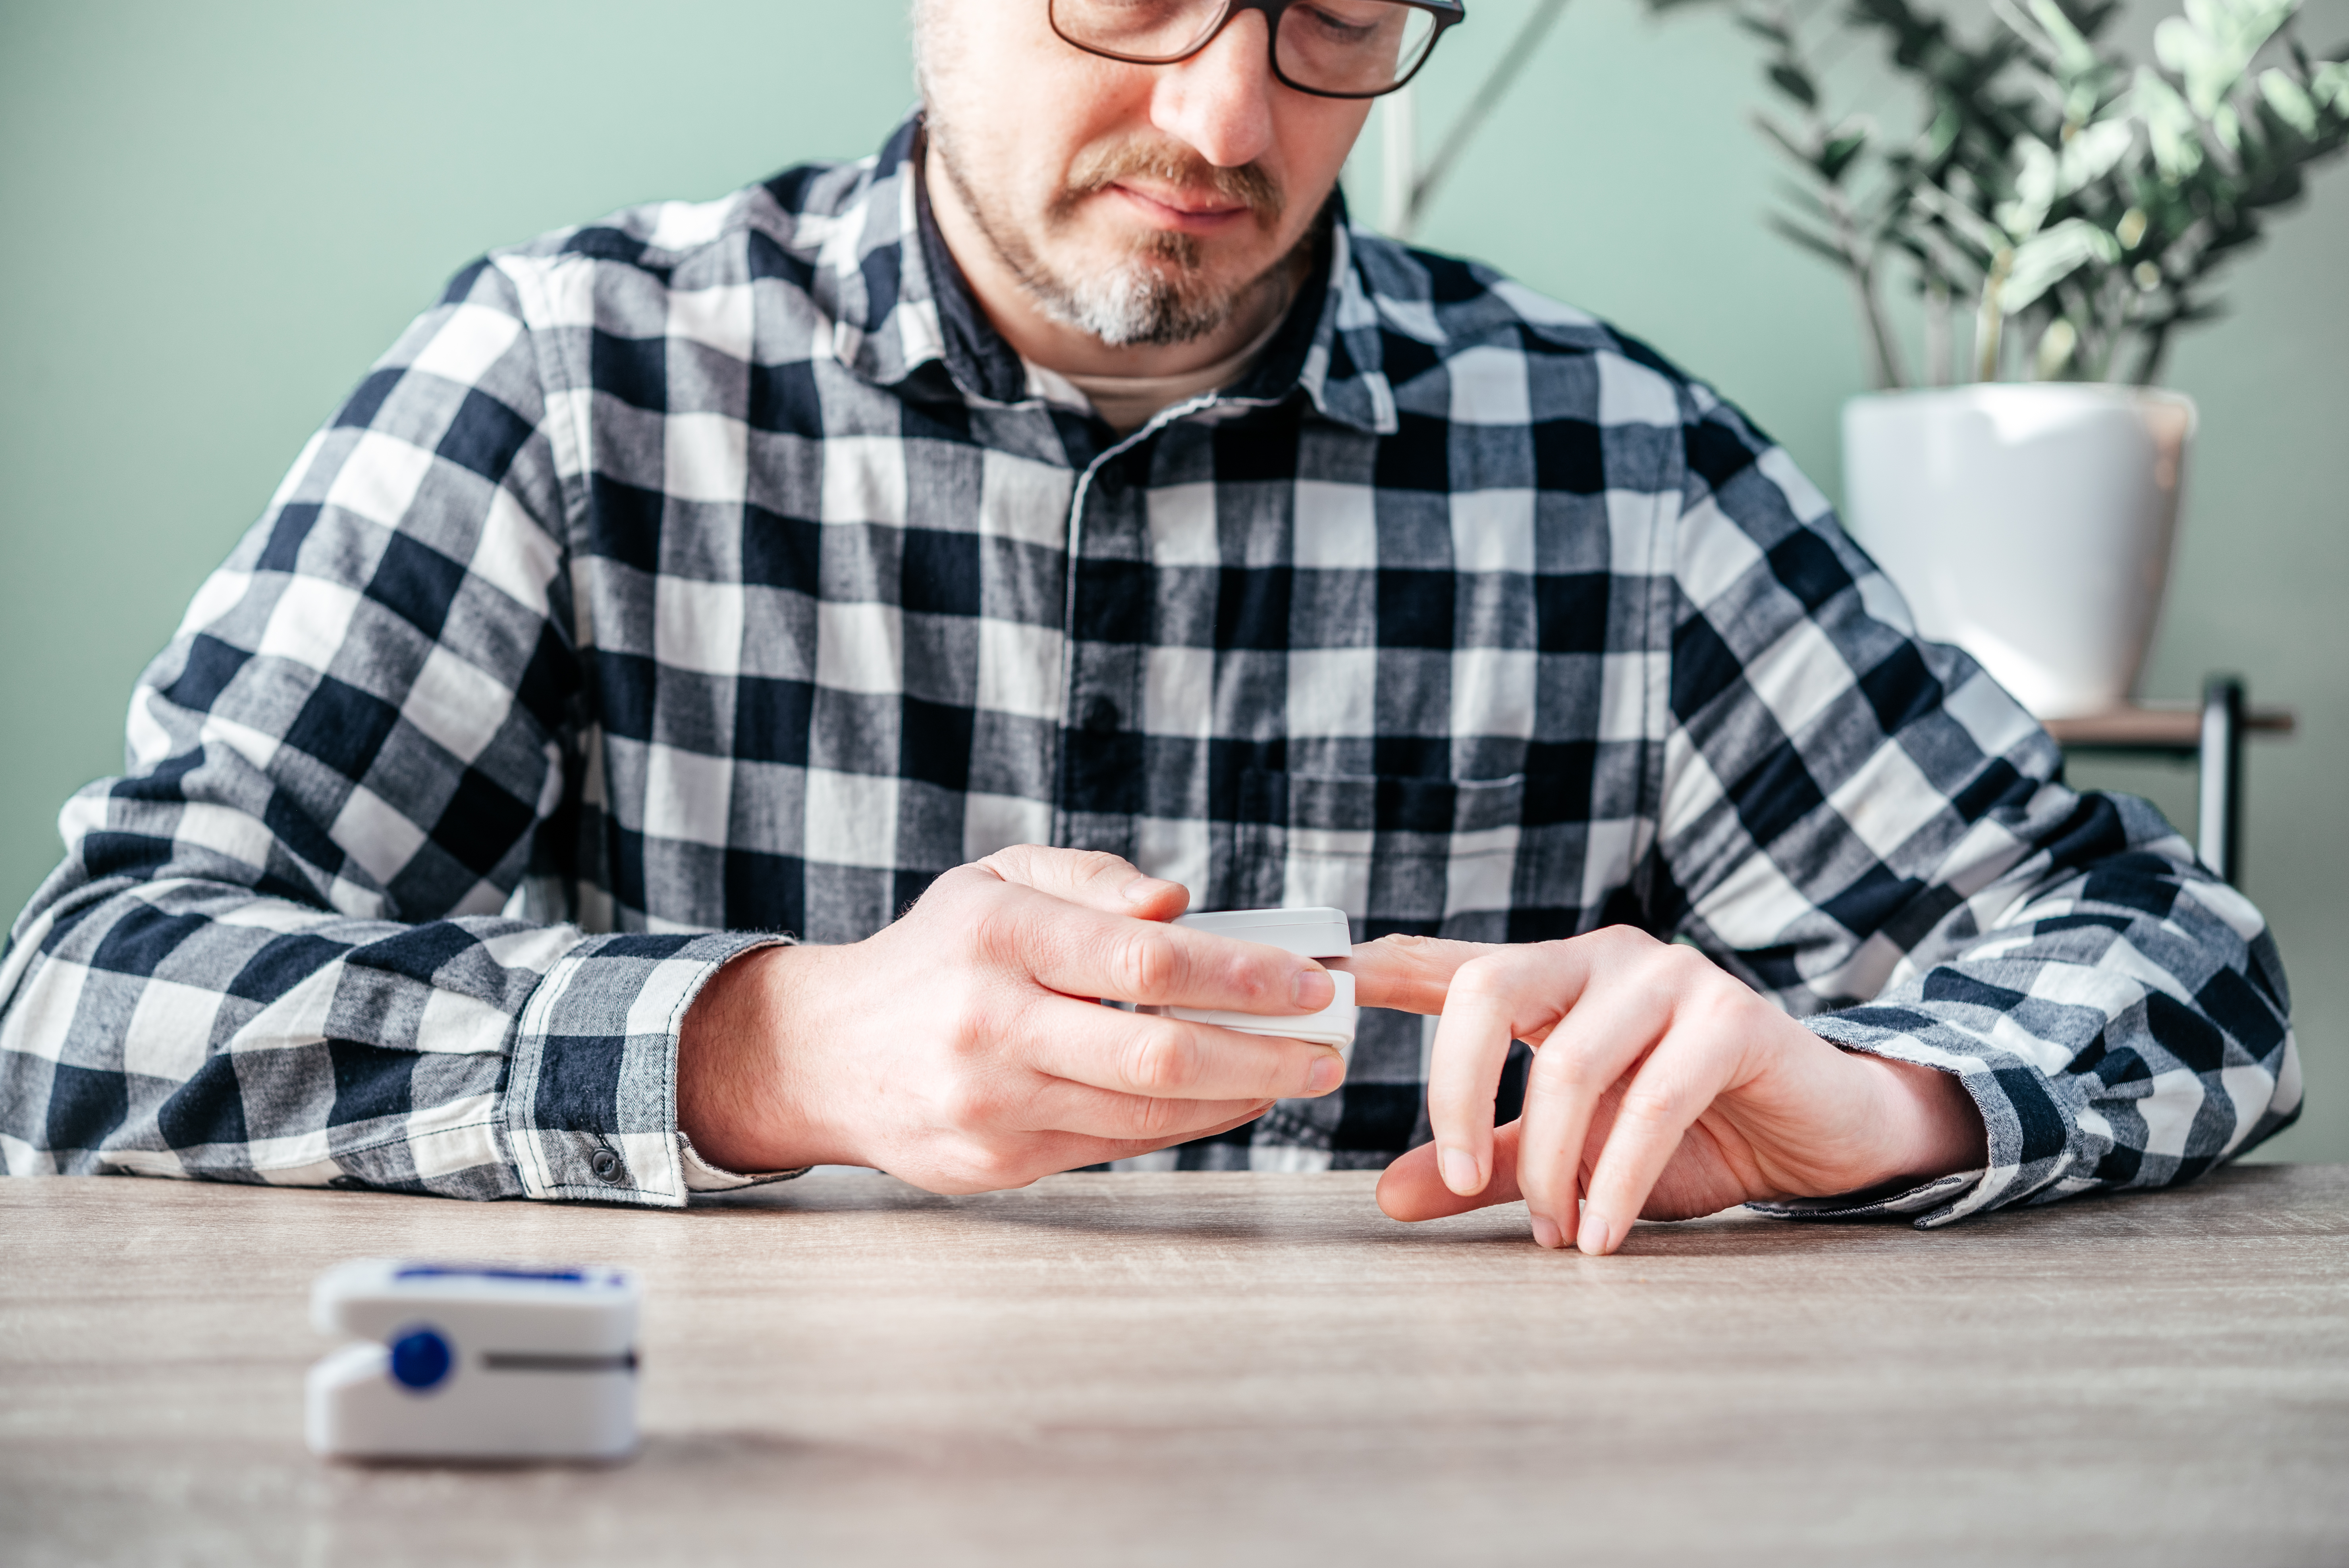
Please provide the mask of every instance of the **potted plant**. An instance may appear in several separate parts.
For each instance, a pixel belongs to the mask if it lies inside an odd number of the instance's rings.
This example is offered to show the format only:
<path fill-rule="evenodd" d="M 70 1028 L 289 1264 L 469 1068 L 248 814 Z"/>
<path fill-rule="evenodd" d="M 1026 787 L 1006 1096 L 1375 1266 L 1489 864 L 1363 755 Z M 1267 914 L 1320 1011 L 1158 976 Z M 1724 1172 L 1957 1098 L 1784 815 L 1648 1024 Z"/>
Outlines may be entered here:
<path fill-rule="evenodd" d="M 1745 0 L 1737 19 L 1769 46 L 1768 79 L 1795 113 L 1762 123 L 1803 176 L 1773 227 L 1841 269 L 1852 283 L 1879 390 L 1845 409 L 1846 521 L 1904 591 L 1924 634 L 1959 644 L 2042 717 L 2098 713 L 2127 699 L 2149 644 L 2166 578 L 2194 405 L 2155 386 L 2177 331 L 2219 314 L 2209 285 L 2218 269 L 2258 238 L 2264 214 L 2301 194 L 2302 169 L 2349 144 L 2349 64 L 2312 57 L 2289 31 L 2299 0 L 2192 0 L 2155 31 L 2156 64 L 2133 64 L 2099 42 L 2118 0 L 1992 0 L 1997 27 L 1976 43 L 1907 0 L 1852 0 L 1823 26 L 1801 27 L 1783 6 Z M 1868 119 L 1828 110 L 1816 59 L 1857 34 L 1882 39 L 1894 73 L 1916 89 L 1918 129 L 1889 135 Z M 1921 351 L 1916 377 L 1893 305 L 1905 288 Z"/>

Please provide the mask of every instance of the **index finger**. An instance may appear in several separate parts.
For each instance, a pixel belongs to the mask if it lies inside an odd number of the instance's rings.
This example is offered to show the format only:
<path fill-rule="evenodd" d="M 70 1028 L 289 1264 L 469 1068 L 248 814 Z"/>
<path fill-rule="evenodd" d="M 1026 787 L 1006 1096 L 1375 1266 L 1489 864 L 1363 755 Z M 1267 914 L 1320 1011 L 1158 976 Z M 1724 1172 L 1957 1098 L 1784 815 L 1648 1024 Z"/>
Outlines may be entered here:
<path fill-rule="evenodd" d="M 1580 998 L 1591 971 L 1585 949 L 1569 941 L 1495 948 L 1456 968 L 1435 1035 L 1428 1071 L 1428 1110 L 1439 1171 L 1447 1188 L 1464 1197 L 1483 1192 L 1494 1173 L 1494 1105 L 1512 1039 L 1542 1037 Z"/>
<path fill-rule="evenodd" d="M 1356 977 L 1357 1006 L 1387 1008 L 1431 1016 L 1443 1013 L 1452 980 L 1461 965 L 1501 950 L 1499 945 L 1396 934 L 1354 947 L 1350 957 L 1330 960 L 1330 967 L 1345 969 Z"/>

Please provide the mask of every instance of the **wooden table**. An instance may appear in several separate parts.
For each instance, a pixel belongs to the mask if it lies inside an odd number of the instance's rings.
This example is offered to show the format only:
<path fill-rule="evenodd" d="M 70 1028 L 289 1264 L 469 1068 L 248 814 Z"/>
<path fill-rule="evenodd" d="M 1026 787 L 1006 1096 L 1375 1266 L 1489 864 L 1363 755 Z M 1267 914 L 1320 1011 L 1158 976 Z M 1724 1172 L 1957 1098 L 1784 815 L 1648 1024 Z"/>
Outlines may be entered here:
<path fill-rule="evenodd" d="M 1897 1225 L 1799 1226 L 1742 1215 L 1637 1230 L 1623 1255 L 1599 1261 L 1534 1249 L 1518 1206 L 1413 1228 L 1380 1217 L 1366 1174 L 1068 1176 L 1013 1194 L 938 1200 L 875 1175 L 828 1175 L 678 1213 L 201 1186 L 119 1178 L 0 1181 L 0 1559 L 9 1563 L 2305 1563 L 2349 1562 L 2349 1166 L 2228 1170 L 2183 1192 L 2081 1202 L 1922 1233 Z M 331 1261 L 367 1253 L 606 1261 L 646 1275 L 642 1454 L 619 1469 L 362 1468 L 316 1461 L 300 1446 L 307 1282 Z"/>

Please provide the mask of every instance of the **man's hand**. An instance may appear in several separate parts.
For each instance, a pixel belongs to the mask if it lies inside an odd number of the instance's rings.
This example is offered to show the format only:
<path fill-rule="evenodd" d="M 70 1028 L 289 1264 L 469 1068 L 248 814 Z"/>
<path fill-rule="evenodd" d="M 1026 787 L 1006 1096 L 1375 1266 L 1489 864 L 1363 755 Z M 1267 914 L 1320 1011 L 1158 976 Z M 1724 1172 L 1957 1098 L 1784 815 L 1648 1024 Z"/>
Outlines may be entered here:
<path fill-rule="evenodd" d="M 865 941 L 839 946 L 761 948 L 725 965 L 696 999 L 679 1034 L 678 1124 L 706 1160 L 747 1172 L 829 1162 L 874 1166 L 936 1192 L 1019 1187 L 1051 1172 L 1142 1153 L 1247 1123 L 1281 1098 L 1326 1095 L 1345 1070 L 1336 1049 L 1102 1007 L 1095 998 L 1278 1015 L 1315 1012 L 1335 995 L 1326 969 L 1277 949 L 1165 924 L 1186 905 L 1187 892 L 1107 854 L 1020 846 L 946 873 L 904 917 Z"/>
<path fill-rule="evenodd" d="M 1979 1167 L 1986 1158 L 1982 1120 L 1954 1075 L 1841 1050 L 1814 1034 L 1691 948 L 1665 944 L 1630 927 L 1614 927 L 1561 942 L 1505 946 L 1399 936 L 1367 944 L 1340 964 L 1356 975 L 1360 1004 L 1441 1016 L 1430 1073 L 1429 1106 L 1434 1140 L 1393 1162 L 1378 1186 L 1379 1203 L 1393 1218 L 1417 1221 L 1525 1198 L 1537 1243 L 1601 1255 L 1620 1246 L 1635 1217 L 1682 1220 L 1760 1198 L 1830 1195 Z M 1537 1047 L 1521 1119 L 1495 1130 L 1492 1111 L 1504 1061 L 1514 1038 Z"/>

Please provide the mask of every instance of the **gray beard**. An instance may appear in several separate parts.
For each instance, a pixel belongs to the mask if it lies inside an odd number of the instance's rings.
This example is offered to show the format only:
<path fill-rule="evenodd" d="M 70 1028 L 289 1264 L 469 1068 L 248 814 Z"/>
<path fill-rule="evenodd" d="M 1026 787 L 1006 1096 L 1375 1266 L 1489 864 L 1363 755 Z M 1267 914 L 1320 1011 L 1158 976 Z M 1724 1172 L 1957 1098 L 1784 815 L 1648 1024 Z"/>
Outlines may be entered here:
<path fill-rule="evenodd" d="M 952 142 L 933 121 L 929 128 L 943 167 L 979 232 L 1045 315 L 1112 346 L 1165 346 L 1195 341 L 1223 327 L 1262 277 L 1235 289 L 1216 290 L 1200 276 L 1198 247 L 1191 236 L 1164 232 L 1140 242 L 1128 257 L 1102 272 L 1073 278 L 1051 269 L 1022 238 L 998 222 L 956 157 Z M 1288 263 L 1286 256 L 1271 271 L 1278 273 Z"/>
<path fill-rule="evenodd" d="M 1173 249 L 1152 244 L 1101 274 L 1072 280 L 1050 273 L 1032 257 L 1004 256 L 1041 311 L 1050 318 L 1087 333 L 1111 346 L 1164 346 L 1195 341 L 1223 327 L 1237 308 L 1238 294 L 1212 293 L 1182 274 L 1196 265 L 1195 250 L 1185 236 L 1172 236 L 1192 253 L 1169 255 L 1154 266 L 1151 253 Z"/>

